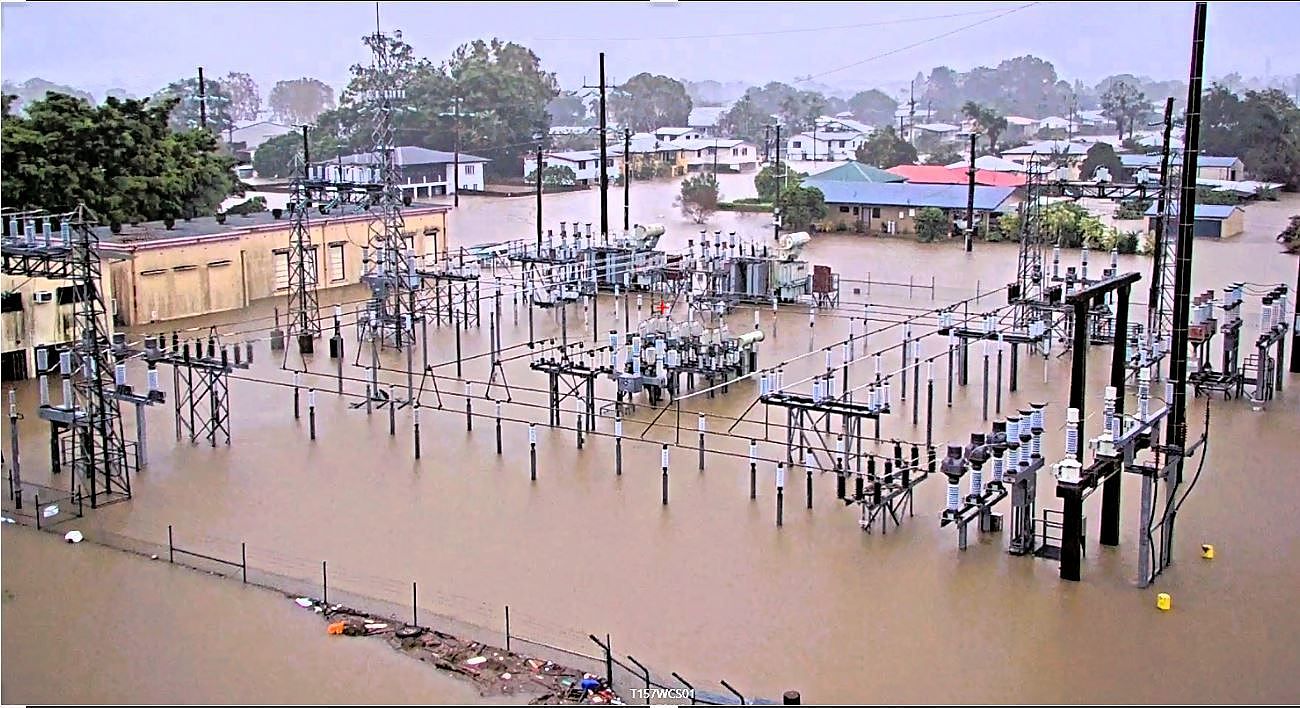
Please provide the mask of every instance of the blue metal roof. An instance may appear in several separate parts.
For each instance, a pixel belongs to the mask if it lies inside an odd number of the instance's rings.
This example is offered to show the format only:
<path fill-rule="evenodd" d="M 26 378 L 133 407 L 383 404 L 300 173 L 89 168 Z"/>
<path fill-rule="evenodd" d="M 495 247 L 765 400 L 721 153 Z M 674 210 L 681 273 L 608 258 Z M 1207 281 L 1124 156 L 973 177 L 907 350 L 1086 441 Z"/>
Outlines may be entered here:
<path fill-rule="evenodd" d="M 851 182 L 828 180 L 805 179 L 802 186 L 821 189 L 827 203 L 911 207 L 915 208 L 932 207 L 943 209 L 966 208 L 968 196 L 968 187 L 963 185 Z M 1014 191 L 1012 187 L 975 186 L 974 209 L 981 211 L 998 211 Z"/>
<path fill-rule="evenodd" d="M 1228 218 L 1235 211 L 1242 208 L 1236 205 L 1219 205 L 1195 204 L 1194 219 L 1221 220 Z M 1154 216 L 1158 213 L 1154 202 L 1146 212 L 1146 216 Z M 1172 206 L 1174 213 L 1177 213 L 1179 205 L 1176 201 Z"/>

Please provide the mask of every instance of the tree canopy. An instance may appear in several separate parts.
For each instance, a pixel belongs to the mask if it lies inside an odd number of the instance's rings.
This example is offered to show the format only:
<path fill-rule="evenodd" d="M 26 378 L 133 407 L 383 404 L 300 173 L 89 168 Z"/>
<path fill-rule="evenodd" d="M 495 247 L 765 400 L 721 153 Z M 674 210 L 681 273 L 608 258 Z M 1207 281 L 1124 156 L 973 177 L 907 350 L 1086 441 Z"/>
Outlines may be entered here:
<path fill-rule="evenodd" d="M 203 87 L 205 96 L 201 98 L 199 94 L 199 83 L 197 78 L 191 77 L 175 81 L 157 92 L 153 98 L 153 104 L 159 105 L 165 102 L 173 106 L 169 119 L 172 130 L 181 131 L 199 128 L 203 118 L 202 105 L 206 104 L 206 125 L 209 130 L 225 133 L 233 128 L 234 121 L 231 98 L 219 80 L 205 78 Z"/>
<path fill-rule="evenodd" d="M 1282 183 L 1289 189 L 1300 189 L 1300 110 L 1281 90 L 1247 91 L 1244 97 L 1239 97 L 1223 86 L 1215 84 L 1203 98 L 1200 147 L 1202 154 L 1236 156 L 1242 158 L 1248 172 L 1255 179 Z"/>
<path fill-rule="evenodd" d="M 918 157 L 916 149 L 906 141 L 902 139 L 892 125 L 876 129 L 862 145 L 855 151 L 855 159 L 859 162 L 883 168 L 904 164 L 915 164 Z"/>
<path fill-rule="evenodd" d="M 5 113 L 7 115 L 9 110 L 22 111 L 29 102 L 44 99 L 48 93 L 59 93 L 82 99 L 90 103 L 94 103 L 94 98 L 90 93 L 68 86 L 55 83 L 38 77 L 34 77 L 18 83 L 3 80 L 2 89 L 3 95 L 14 97 Z"/>
<path fill-rule="evenodd" d="M 666 126 L 683 126 L 687 124 L 692 103 L 682 83 L 666 76 L 642 73 L 632 77 L 611 93 L 608 98 L 609 109 L 614 121 L 635 131 L 645 132 Z"/>
<path fill-rule="evenodd" d="M 796 182 L 787 186 L 781 191 L 780 202 L 780 217 L 783 229 L 790 231 L 800 231 L 809 229 L 817 221 L 826 217 L 828 212 L 823 193 L 818 188 L 801 186 Z"/>
<path fill-rule="evenodd" d="M 220 85 L 230 99 L 230 108 L 231 117 L 236 121 L 249 121 L 256 120 L 261 112 L 261 99 L 259 87 L 252 77 L 246 73 L 232 71 L 220 80 Z"/>
<path fill-rule="evenodd" d="M 1115 122 L 1120 138 L 1124 137 L 1126 124 L 1128 136 L 1132 135 L 1136 121 L 1151 110 L 1151 105 L 1142 91 L 1132 84 L 1121 80 L 1111 83 L 1100 99 L 1103 114 Z"/>
<path fill-rule="evenodd" d="M 219 154 L 215 135 L 198 129 L 174 132 L 168 124 L 175 107 L 175 99 L 156 104 L 151 100 L 119 100 L 111 97 L 98 107 L 63 94 L 50 94 L 46 99 L 28 104 L 27 116 L 11 116 L 2 123 L 4 181 L 0 187 L 6 207 L 68 211 L 83 203 L 108 224 L 212 214 L 226 197 L 242 188 L 232 172 L 234 159 Z"/>
<path fill-rule="evenodd" d="M 1102 141 L 1098 141 L 1089 148 L 1080 169 L 1080 174 L 1084 180 L 1093 180 L 1098 177 L 1097 170 L 1104 167 L 1109 175 L 1109 181 L 1119 182 L 1122 169 L 1122 162 L 1111 145 Z"/>
<path fill-rule="evenodd" d="M 307 77 L 297 79 L 279 81 L 273 86 L 268 100 L 268 104 L 274 118 L 283 124 L 294 125 L 311 123 L 322 113 L 335 107 L 334 89 L 318 79 Z"/>
<path fill-rule="evenodd" d="M 962 113 L 973 121 L 979 131 L 988 137 L 990 151 L 996 151 L 997 139 L 1008 128 L 1008 123 L 1005 117 L 995 110 L 989 107 L 981 105 L 972 101 L 967 101 L 963 106 Z"/>
<path fill-rule="evenodd" d="M 807 174 L 791 169 L 784 164 L 779 172 L 775 165 L 767 165 L 755 175 L 754 182 L 759 199 L 764 202 L 773 202 L 780 190 L 791 185 L 798 185 Z"/>
<path fill-rule="evenodd" d="M 711 215 L 716 211 L 721 197 L 717 180 L 715 175 L 709 173 L 686 177 L 681 184 L 681 190 L 676 202 L 683 216 L 698 224 L 706 223 Z"/>
<path fill-rule="evenodd" d="M 547 165 L 542 171 L 542 180 L 544 186 L 571 186 L 576 184 L 576 174 L 572 169 L 567 166 L 561 165 Z M 536 168 L 525 177 L 525 181 L 530 184 L 534 184 L 537 177 Z"/>
<path fill-rule="evenodd" d="M 860 91 L 848 100 L 848 110 L 852 112 L 856 119 L 872 126 L 892 125 L 894 121 L 894 114 L 898 106 L 897 102 L 888 95 L 877 89 L 873 89 L 866 91 Z"/>

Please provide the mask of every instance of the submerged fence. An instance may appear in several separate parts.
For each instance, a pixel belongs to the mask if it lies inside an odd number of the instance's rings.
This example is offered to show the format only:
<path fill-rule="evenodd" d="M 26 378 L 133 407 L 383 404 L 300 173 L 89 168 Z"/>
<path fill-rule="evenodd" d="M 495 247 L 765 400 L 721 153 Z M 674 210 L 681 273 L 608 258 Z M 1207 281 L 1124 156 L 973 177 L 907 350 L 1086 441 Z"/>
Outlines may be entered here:
<path fill-rule="evenodd" d="M 724 680 L 719 683 L 724 691 L 713 691 L 706 682 L 689 681 L 677 672 L 652 671 L 630 654 L 618 655 L 619 649 L 608 634 L 585 635 L 542 619 L 523 614 L 507 605 L 495 608 L 472 598 L 421 589 L 416 581 L 406 583 L 373 575 L 354 573 L 324 559 L 317 563 L 286 556 L 273 549 L 192 534 L 168 525 L 165 537 L 156 542 L 103 530 L 83 530 L 86 541 L 277 592 L 289 597 L 305 597 L 343 606 L 390 621 L 442 632 L 466 640 L 606 678 L 612 687 L 627 700 L 631 689 L 662 689 L 661 700 L 653 700 L 638 691 L 638 702 L 688 703 L 705 705 L 772 704 L 771 700 L 742 696 Z M 29 510 L 17 513 L 6 503 L 3 514 L 14 522 L 62 535 L 64 523 L 79 517 L 47 519 L 38 526 Z M 275 564 L 276 572 L 258 566 L 259 559 Z"/>

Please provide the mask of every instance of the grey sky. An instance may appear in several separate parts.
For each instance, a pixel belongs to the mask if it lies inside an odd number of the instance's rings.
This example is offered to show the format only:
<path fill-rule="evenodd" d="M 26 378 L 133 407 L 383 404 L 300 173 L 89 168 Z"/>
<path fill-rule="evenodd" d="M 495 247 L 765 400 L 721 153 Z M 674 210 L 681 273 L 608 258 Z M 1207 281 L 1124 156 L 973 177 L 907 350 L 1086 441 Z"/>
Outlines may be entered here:
<path fill-rule="evenodd" d="M 462 41 L 497 36 L 530 45 L 567 89 L 595 79 L 597 51 L 606 50 L 609 76 L 618 81 L 643 70 L 689 79 L 737 80 L 752 83 L 814 75 L 869 59 L 854 67 L 818 76 L 817 82 L 848 87 L 894 84 L 942 64 L 960 70 L 1027 53 L 1051 60 L 1063 77 L 1091 82 L 1121 71 L 1161 78 L 1186 78 L 1192 3 L 990 3 L 710 2 L 684 0 L 666 8 L 641 0 L 617 2 L 459 3 L 386 2 L 381 8 L 384 28 L 400 28 L 417 53 L 440 62 Z M 374 4 L 367 2 L 263 2 L 213 3 L 3 3 L 0 75 L 11 81 L 37 76 L 96 92 L 119 86 L 144 95 L 201 66 L 213 77 L 234 70 L 252 73 L 265 94 L 276 80 L 308 75 L 341 88 L 350 64 L 367 58 L 358 38 L 374 25 Z M 1263 76 L 1269 59 L 1272 75 L 1300 73 L 1294 38 L 1300 33 L 1300 3 L 1212 3 L 1209 12 L 1206 69 L 1215 77 L 1235 70 L 1246 76 Z M 778 31 L 784 33 L 753 36 L 716 36 Z M 910 48 L 914 44 L 950 32 L 954 34 Z"/>

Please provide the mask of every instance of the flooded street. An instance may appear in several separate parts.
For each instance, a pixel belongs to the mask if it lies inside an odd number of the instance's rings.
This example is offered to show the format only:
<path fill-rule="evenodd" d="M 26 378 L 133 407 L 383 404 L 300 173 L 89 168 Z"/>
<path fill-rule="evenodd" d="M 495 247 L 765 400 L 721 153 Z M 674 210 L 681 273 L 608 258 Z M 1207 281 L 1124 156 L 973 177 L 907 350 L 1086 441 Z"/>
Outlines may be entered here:
<path fill-rule="evenodd" d="M 717 398 L 689 397 L 680 405 L 681 446 L 671 449 L 670 504 L 660 504 L 660 442 L 676 442 L 678 415 L 641 404 L 626 422 L 623 475 L 614 475 L 613 420 L 604 416 L 582 450 L 575 449 L 574 400 L 564 402 L 563 428 L 546 428 L 546 378 L 528 368 L 528 311 L 511 303 L 508 289 L 502 309 L 510 400 L 502 405 L 504 454 L 496 454 L 486 355 L 464 362 L 464 377 L 472 383 L 473 431 L 466 431 L 464 384 L 455 381 L 455 331 L 429 327 L 429 356 L 438 386 L 418 375 L 423 459 L 413 460 L 412 411 L 401 408 L 391 437 L 387 408 L 365 413 L 355 328 L 346 329 L 345 397 L 336 394 L 335 366 L 323 339 L 305 365 L 287 355 L 319 392 L 316 441 L 293 415 L 292 376 L 266 342 L 271 302 L 174 327 L 218 325 L 228 341 L 258 339 L 255 366 L 231 375 L 232 445 L 175 443 L 170 370 L 161 371 L 169 403 L 149 410 L 150 465 L 133 479 L 134 500 L 93 512 L 76 527 L 165 545 L 169 523 L 202 552 L 235 559 L 246 541 L 250 567 L 315 583 L 328 560 L 330 588 L 401 605 L 418 581 L 421 606 L 487 631 L 500 631 L 506 604 L 516 634 L 595 654 L 587 633 L 612 635 L 616 656 L 634 655 L 667 683 L 670 670 L 711 691 L 723 678 L 750 697 L 776 698 L 794 688 L 809 702 L 1220 702 L 1300 700 L 1300 619 L 1291 604 L 1300 581 L 1300 526 L 1282 522 L 1300 501 L 1293 479 L 1300 417 L 1300 376 L 1287 375 L 1284 392 L 1261 413 L 1244 400 L 1212 402 L 1208 463 L 1179 517 L 1174 565 L 1148 590 L 1135 589 L 1139 479 L 1126 477 L 1119 548 L 1096 545 L 1100 499 L 1086 502 L 1088 544 L 1081 583 L 1059 581 L 1056 562 L 1007 555 L 1005 534 L 973 534 L 969 550 L 958 552 L 954 529 L 938 527 L 945 492 L 939 475 L 917 488 L 914 516 L 884 535 L 860 530 L 857 510 L 836 500 L 834 474 L 816 474 L 813 510 L 805 509 L 802 468 L 787 480 L 783 527 L 774 525 L 774 462 L 785 454 L 775 411 L 767 430 L 755 383 L 742 381 Z M 5 586 L 18 596 L 5 602 L 5 701 L 463 701 L 473 690 L 370 642 L 328 642 L 318 622 L 272 595 L 89 546 L 66 547 L 21 530 L 3 535 Z M 900 325 L 902 317 L 981 293 L 972 314 L 1002 306 L 1015 272 L 1016 244 L 977 244 L 972 255 L 957 246 L 841 234 L 817 234 L 803 256 L 849 279 L 875 282 L 843 285 L 840 309 L 820 312 L 810 329 L 806 307 L 763 308 L 759 366 L 766 367 L 840 341 L 870 300 L 871 349 L 887 348 L 886 372 L 899 368 Z M 1283 255 L 1273 238 L 1300 205 L 1300 197 L 1284 194 L 1284 201 L 1248 206 L 1245 235 L 1223 242 L 1195 242 L 1193 294 L 1239 281 L 1294 284 L 1297 257 Z M 535 199 L 466 197 L 448 219 L 453 246 L 532 237 Z M 1045 458 L 1061 458 L 1069 361 L 1024 356 L 1018 392 L 1004 392 L 1002 417 L 1033 401 L 1048 401 Z M 972 350 L 970 382 L 945 406 L 942 359 L 936 367 L 935 444 L 966 439 L 981 423 L 978 352 Z M 632 185 L 631 222 L 667 224 L 662 247 L 674 251 L 699 233 L 671 204 L 677 181 Z M 19 385 L 24 477 L 63 488 L 67 478 L 49 480 L 47 429 L 37 416 L 35 383 Z M 599 221 L 597 190 L 546 197 L 544 223 Z M 719 212 L 706 225 L 771 244 L 770 215 Z M 585 326 L 581 305 L 568 311 L 569 338 L 603 343 L 616 320 L 613 298 L 603 296 L 595 328 Z M 1090 353 L 1088 436 L 1097 434 L 1110 350 L 1099 346 Z M 926 421 L 911 425 L 912 392 L 882 424 L 882 438 L 923 441 Z M 1133 321 L 1144 321 L 1149 259 L 1128 255 L 1119 265 L 1145 273 L 1134 291 Z M 466 357 L 486 353 L 488 301 L 483 306 L 484 327 L 461 333 Z M 747 439 L 760 440 L 758 499 L 748 499 Z M 387 352 L 380 381 L 404 388 L 406 356 Z M 697 414 L 708 415 L 709 455 L 701 472 L 693 448 Z M 752 174 L 720 177 L 724 199 L 753 195 Z M 45 694 L 74 650 L 84 679 Z M 57 642 L 38 653 L 13 642 L 43 626 Z M 1260 299 L 1247 299 L 1243 356 L 1252 352 Z M 538 480 L 530 483 L 527 420 L 538 422 Z M 787 382 L 823 369 L 819 353 L 787 366 Z M 1039 474 L 1039 508 L 1060 509 L 1048 469 Z M 536 312 L 538 339 L 560 336 L 554 313 Z M 610 228 L 622 226 L 622 189 L 610 188 Z M 733 332 L 752 327 L 753 311 L 742 307 L 728 318 Z M 1189 428 L 1201 430 L 1205 399 L 1189 399 Z M 361 288 L 323 295 L 322 302 L 362 300 Z M 865 382 L 872 365 L 864 360 L 850 369 L 854 383 Z M 1155 591 L 1172 594 L 1173 612 L 1155 610 Z M 924 357 L 947 348 L 934 335 L 921 343 Z M 16 612 L 42 587 L 40 612 Z M 1201 542 L 1219 549 L 1213 562 L 1198 558 Z M 598 381 L 601 403 L 613 397 L 613 383 Z M 931 317 L 916 324 L 917 335 L 935 330 Z M 162 599 L 150 592 L 158 585 L 178 594 Z"/>

